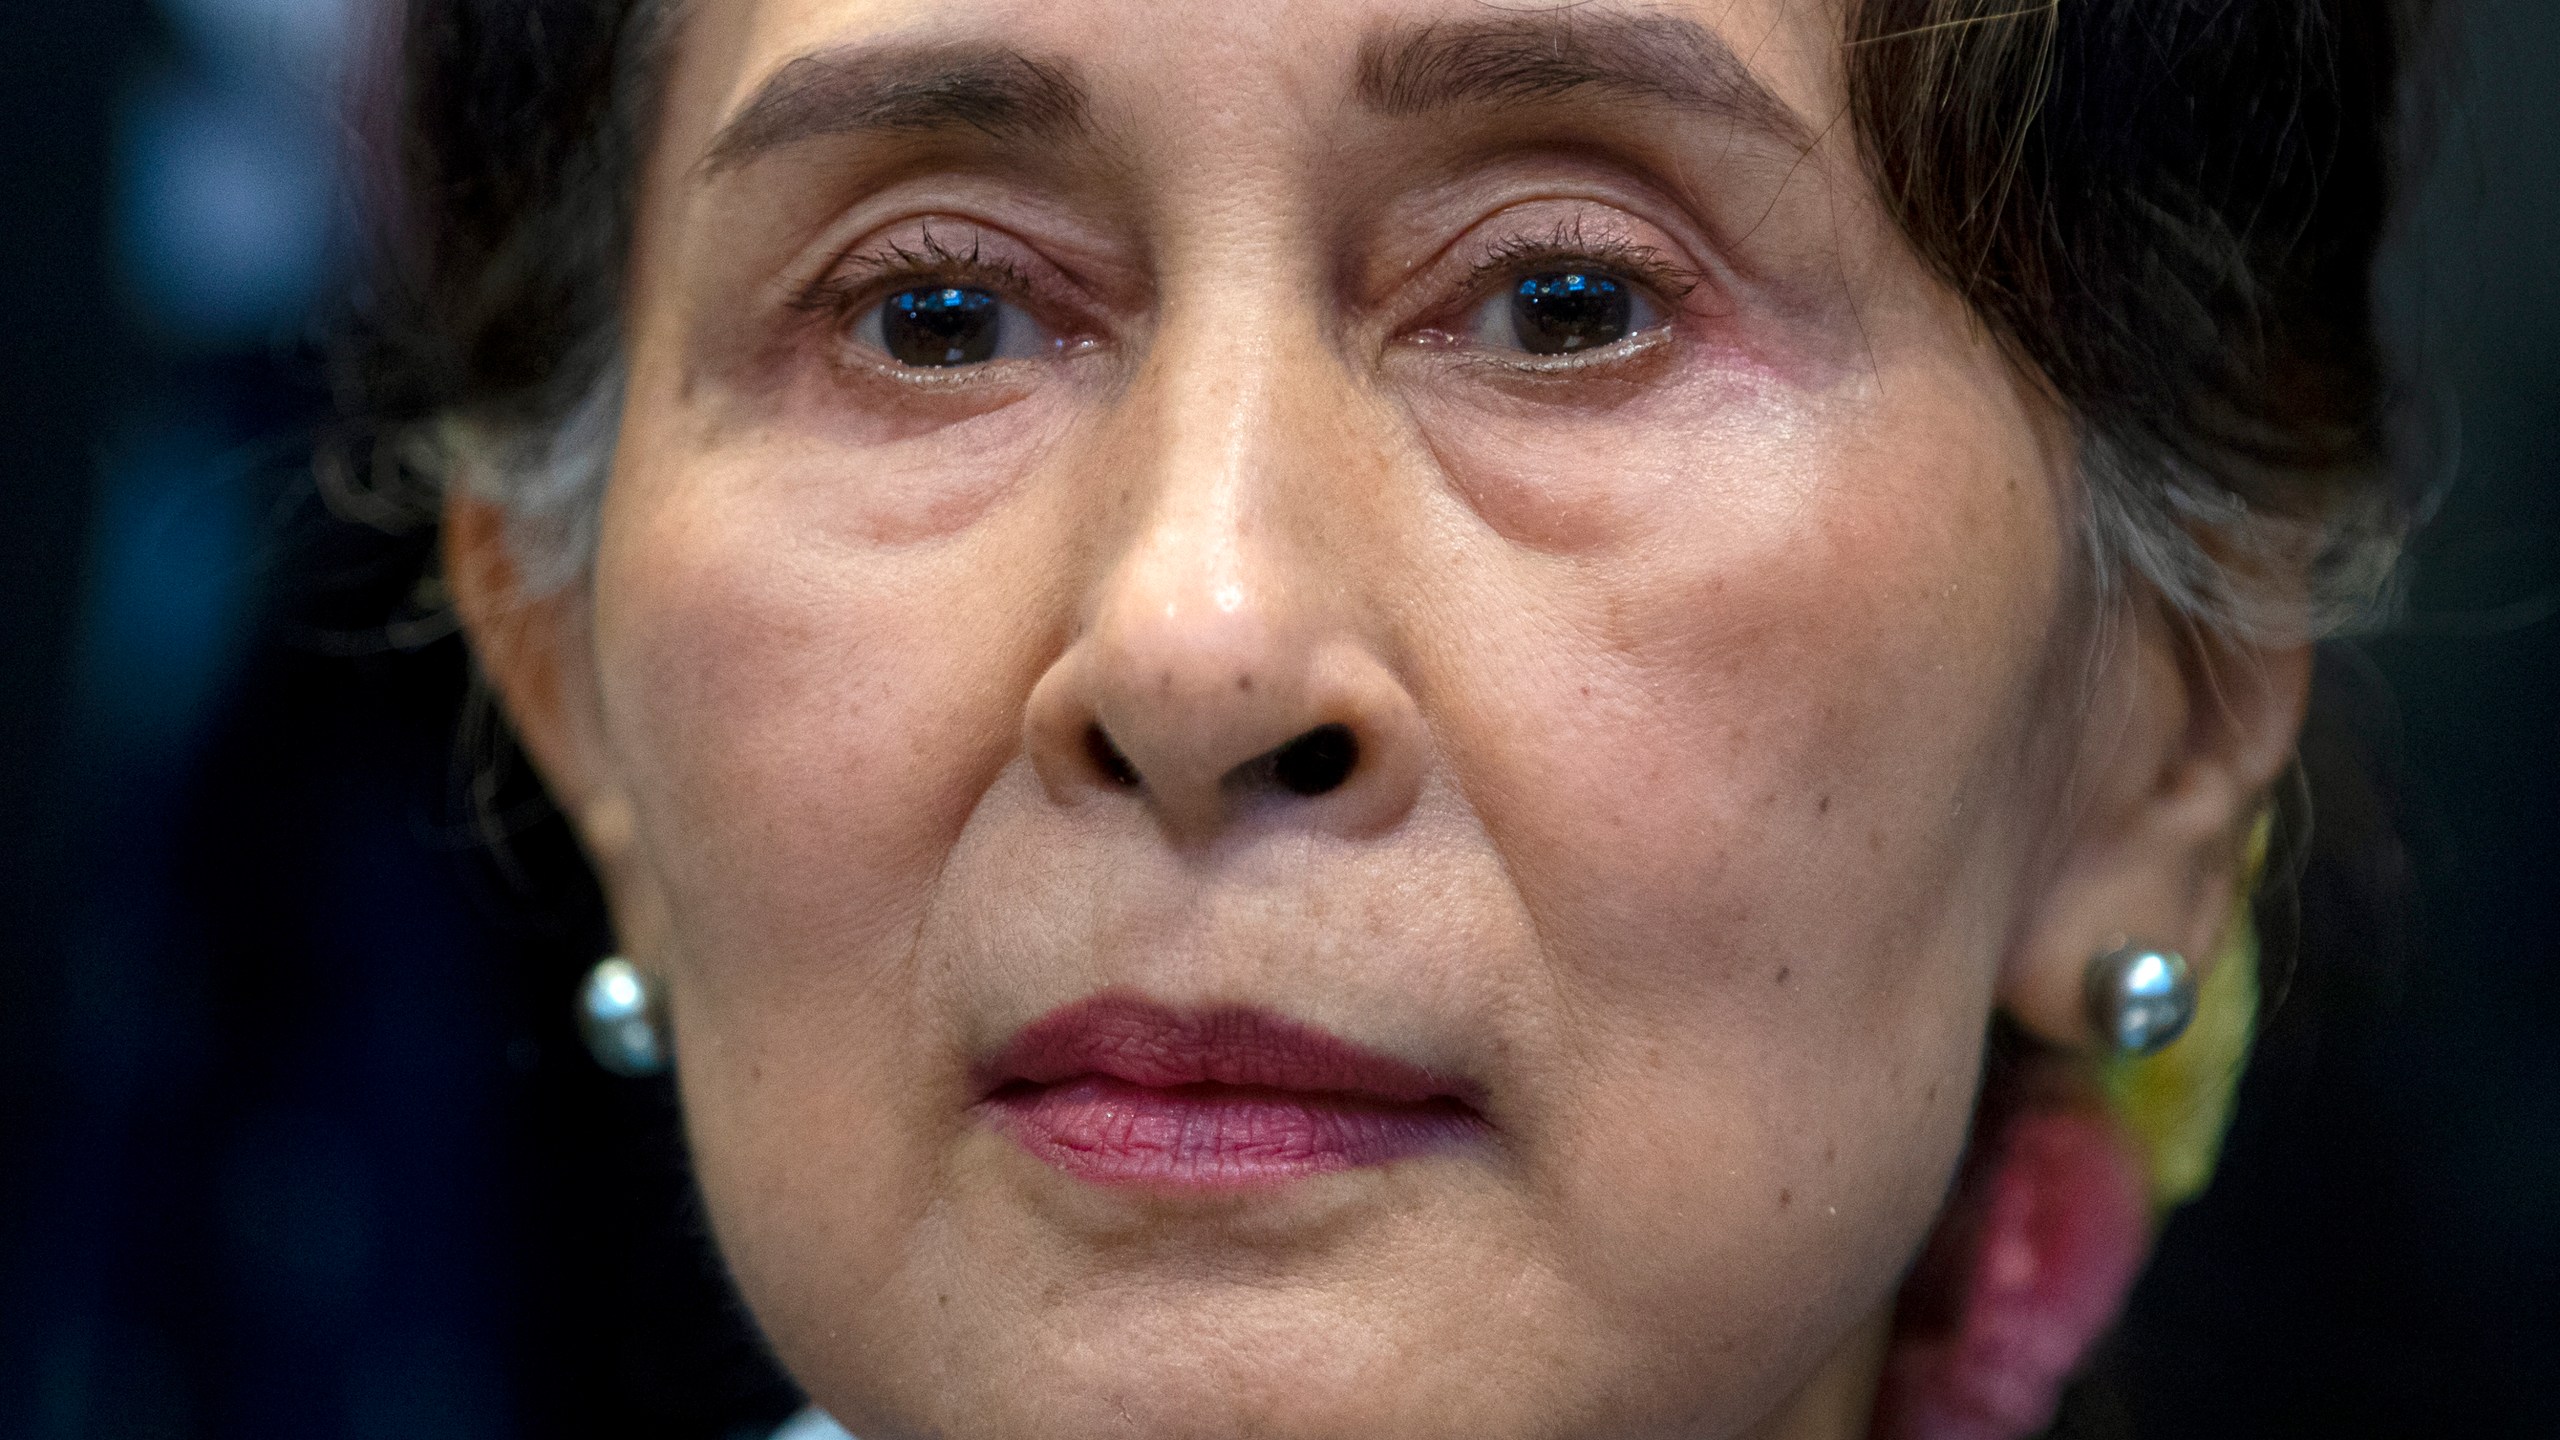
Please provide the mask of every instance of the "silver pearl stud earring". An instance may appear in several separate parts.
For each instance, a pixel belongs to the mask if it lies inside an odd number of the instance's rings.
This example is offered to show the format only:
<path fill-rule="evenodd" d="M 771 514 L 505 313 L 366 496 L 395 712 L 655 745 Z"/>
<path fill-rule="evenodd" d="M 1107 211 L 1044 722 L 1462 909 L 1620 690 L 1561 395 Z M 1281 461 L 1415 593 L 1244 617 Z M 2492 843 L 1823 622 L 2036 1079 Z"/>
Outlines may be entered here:
<path fill-rule="evenodd" d="M 593 1059 L 605 1070 L 621 1077 L 644 1077 L 663 1073 L 669 1065 L 669 1047 L 663 1032 L 657 995 L 649 978 L 626 958 L 610 955 L 591 969 L 579 993 L 578 1014 L 582 1036 Z"/>
<path fill-rule="evenodd" d="M 2121 1054 L 2133 1057 L 2154 1054 L 2177 1039 L 2194 1019 L 2198 1004 L 2198 985 L 2189 962 L 2178 952 L 2133 943 L 2102 953 L 2090 962 L 2085 979 L 2085 1001 L 2089 1020 L 2101 1037 Z"/>

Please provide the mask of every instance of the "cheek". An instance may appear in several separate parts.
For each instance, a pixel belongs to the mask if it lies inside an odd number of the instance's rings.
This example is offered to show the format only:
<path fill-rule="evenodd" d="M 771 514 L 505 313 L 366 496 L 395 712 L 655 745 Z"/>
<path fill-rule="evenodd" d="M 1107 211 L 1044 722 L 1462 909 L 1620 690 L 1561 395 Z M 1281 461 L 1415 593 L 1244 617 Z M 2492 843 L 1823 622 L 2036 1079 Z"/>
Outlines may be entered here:
<path fill-rule="evenodd" d="M 1501 626 L 1461 631 L 1455 673 L 1503 676 L 1501 685 L 1446 699 L 1451 755 L 1540 932 L 1560 1013 L 1574 1018 L 1551 1062 L 1577 1075 L 1582 1100 L 1531 1148 L 1557 1157 L 1550 1182 L 1632 1304 L 1674 1307 L 1745 1284 L 1774 1296 L 1814 1275 L 1850 1298 L 1883 1290 L 1927 1223 L 1963 1138 L 1991 993 L 2039 800 L 2032 755 L 2065 551 L 2054 482 L 2005 391 L 1896 374 L 1849 424 L 1815 411 L 1730 402 L 1676 427 L 1621 425 L 1607 442 L 1525 441 L 1492 473 L 1507 435 L 1479 435 L 1474 495 L 1539 495 L 1538 510 L 1488 510 L 1497 530 L 1532 512 L 1547 544 L 1516 546 L 1503 564 Z M 1563 467 L 1553 482 L 1526 467 L 1531 459 Z"/>
<path fill-rule="evenodd" d="M 596 641 L 607 737 L 645 833 L 669 838 L 651 857 L 676 889 L 743 919 L 775 913 L 906 922 L 917 872 L 938 862 L 988 780 L 1020 747 L 1020 706 L 1059 615 L 1059 555 L 1027 554 L 982 519 L 1038 462 L 1038 417 L 1007 416 L 954 430 L 942 447 L 890 446 L 858 453 L 792 430 L 699 437 L 635 435 L 615 479 L 596 576 Z M 1001 597 L 981 581 L 991 572 L 1008 577 Z"/>
<path fill-rule="evenodd" d="M 1677 925 L 1627 954 L 1673 955 L 1719 967 L 1784 968 L 1786 945 L 1754 954 L 1780 933 L 1837 934 L 1840 920 L 1901 914 L 1925 941 L 1932 917 L 1981 896 L 1961 878 L 2005 874 L 1999 850 L 2037 800 L 2030 766 L 2059 606 L 2066 528 L 2032 428 L 1995 376 L 1894 373 L 1865 392 L 1814 405 L 1727 393 L 1656 403 L 1603 427 L 1531 414 L 1507 427 L 1480 425 L 1444 446 L 1472 453 L 1467 496 L 1511 544 L 1477 578 L 1508 593 L 1453 627 L 1448 692 L 1426 700 L 1463 728 L 1446 748 L 1491 807 L 1487 826 L 1554 892 L 1548 900 L 1590 920 Z"/>
<path fill-rule="evenodd" d="M 1051 591 L 1051 557 L 1025 555 L 1000 528 L 965 526 L 943 538 L 884 545 L 873 522 L 917 493 L 956 494 L 927 474 L 862 490 L 770 449 L 716 462 L 652 460 L 644 446 L 628 448 L 596 573 L 596 642 L 607 743 L 637 823 L 616 902 L 668 914 L 655 962 L 668 974 L 691 1154 L 727 1257 L 775 1333 L 840 1334 L 842 1315 L 791 1313 L 815 1297 L 875 1292 L 932 1207 L 941 1151 L 964 1108 L 960 1050 L 916 983 L 917 951 L 937 877 L 997 774 L 1020 753 L 1022 703 L 1069 605 Z M 1009 576 L 1000 604 L 977 576 Z"/>
<path fill-rule="evenodd" d="M 993 777 L 1020 751 L 1021 702 L 1052 639 L 1041 627 L 1065 608 L 1042 598 L 1048 572 L 982 527 L 911 545 L 879 545 L 865 527 L 880 495 L 902 496 L 931 477 L 864 489 L 796 465 L 795 456 L 751 451 L 745 460 L 653 470 L 644 452 L 620 475 L 596 575 L 596 641 L 607 745 L 634 812 L 637 856 L 616 868 L 668 915 L 663 947 L 688 1092 L 715 1106 L 746 1065 L 838 1065 L 881 1076 L 940 1076 L 952 1061 L 915 1015 L 908 972 L 934 879 Z M 806 1090 L 776 1087 L 778 1097 L 836 1093 L 843 1077 L 810 1075 Z M 741 1106 L 736 1128 L 705 1127 L 724 1146 L 762 1121 Z M 864 1035 L 828 1034 L 826 1017 L 856 1017 Z M 1008 574 L 1003 604 L 971 575 Z M 879 1108 L 851 1087 L 852 1115 Z"/>
<path fill-rule="evenodd" d="M 918 770 L 908 749 L 915 713 L 931 709 L 956 679 L 934 663 L 893 663 L 902 640 L 916 647 L 935 627 L 930 615 L 904 613 L 894 592 L 862 597 L 865 624 L 845 624 L 843 576 L 824 586 L 791 555 L 754 554 L 741 533 L 706 524 L 674 539 L 642 538 L 647 574 L 618 574 L 609 558 L 599 569 L 598 644 L 609 744 L 650 846 L 647 865 L 674 892 L 786 931 L 801 917 L 865 915 L 894 925 L 901 874 L 926 858 L 942 776 Z M 920 653 L 957 659 L 958 647 L 938 647 Z"/>

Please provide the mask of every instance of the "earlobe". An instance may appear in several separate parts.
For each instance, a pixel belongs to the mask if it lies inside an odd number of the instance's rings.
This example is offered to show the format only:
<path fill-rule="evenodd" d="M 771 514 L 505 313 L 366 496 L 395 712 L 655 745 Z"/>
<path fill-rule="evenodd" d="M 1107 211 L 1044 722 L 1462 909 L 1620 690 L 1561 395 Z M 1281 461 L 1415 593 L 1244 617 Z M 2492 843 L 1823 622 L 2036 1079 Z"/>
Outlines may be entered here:
<path fill-rule="evenodd" d="M 2074 782 L 2052 825 L 2054 866 L 2001 976 L 2000 1003 L 2022 1030 L 2051 1048 L 2017 1047 L 1991 1069 L 1962 1186 L 1909 1285 L 1872 1432 L 1878 1440 L 1984 1440 L 2033 1433 L 2050 1423 L 2065 1383 L 2120 1311 L 2154 1233 L 2154 1205 L 2183 1201 L 2209 1176 L 2254 1009 L 2254 943 L 2237 944 L 2220 994 L 2182 1052 L 2101 1071 L 2078 1057 L 2140 1053 L 2148 1044 L 2142 1017 L 2117 1010 L 2117 1035 L 2101 1034 L 2089 1002 L 2093 965 L 2127 995 L 2183 962 L 2208 979 L 2248 881 L 2263 798 L 2291 756 L 2309 687 L 2309 648 L 2219 641 L 2154 614 L 2105 654 L 2099 682 L 2074 720 Z M 2177 1094 L 2168 1133 L 2119 1087 L 2127 1076 Z M 2175 1026 L 2197 1014 L 2191 988 Z"/>
<path fill-rule="evenodd" d="M 621 942 L 637 964 L 661 952 L 664 922 L 656 888 L 644 882 L 635 811 L 606 761 L 584 584 L 529 597 L 508 545 L 504 510 L 457 487 L 445 508 L 442 539 L 446 582 L 477 662 L 553 800 L 569 820 L 603 883 Z"/>
<path fill-rule="evenodd" d="M 1999 989 L 2002 1006 L 2029 1034 L 2075 1051 L 2106 1048 L 2089 1019 L 2086 988 L 2091 962 L 2130 943 L 2181 952 L 2206 979 L 2238 894 L 2252 824 L 2292 754 L 2308 693 L 2312 653 L 2306 643 L 2260 644 L 2209 635 L 2149 607 L 2117 640 L 2076 724 L 2076 763 L 2068 800 L 2055 819 L 2045 891 L 2008 957 Z"/>
<path fill-rule="evenodd" d="M 523 591 L 522 573 L 509 550 L 503 509 L 457 485 L 445 507 L 441 549 L 446 582 L 479 669 L 494 689 L 514 732 L 557 802 L 584 834 L 589 831 L 598 794 L 592 677 L 583 641 L 584 627 L 574 591 L 529 598 Z"/>

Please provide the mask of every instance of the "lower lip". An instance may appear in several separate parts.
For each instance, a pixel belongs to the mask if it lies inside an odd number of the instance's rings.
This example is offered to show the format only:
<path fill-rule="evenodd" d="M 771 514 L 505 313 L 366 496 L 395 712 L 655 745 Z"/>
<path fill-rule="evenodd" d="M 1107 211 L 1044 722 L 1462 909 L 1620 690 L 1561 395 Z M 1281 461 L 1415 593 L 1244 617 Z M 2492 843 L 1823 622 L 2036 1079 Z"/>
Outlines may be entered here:
<path fill-rule="evenodd" d="M 1208 1084 L 1156 1088 L 1087 1074 L 1053 1084 L 1007 1086 L 982 1103 L 988 1120 L 1046 1163 L 1072 1176 L 1097 1183 L 1202 1190 L 1245 1190 L 1333 1172 L 1381 1165 L 1470 1143 L 1483 1133 L 1483 1121 L 1454 1100 L 1395 1105 L 1313 1093 Z"/>

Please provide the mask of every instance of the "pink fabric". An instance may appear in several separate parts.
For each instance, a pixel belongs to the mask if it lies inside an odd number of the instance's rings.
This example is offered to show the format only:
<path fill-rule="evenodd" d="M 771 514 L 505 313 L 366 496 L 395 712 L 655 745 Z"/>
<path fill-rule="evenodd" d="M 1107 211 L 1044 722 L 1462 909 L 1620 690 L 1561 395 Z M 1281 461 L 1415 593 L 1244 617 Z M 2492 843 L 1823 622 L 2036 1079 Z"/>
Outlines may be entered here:
<path fill-rule="evenodd" d="M 2031 1109 L 2012 1115 L 2000 1129 L 1989 1170 L 1949 1222 L 1960 1229 L 1945 1278 L 1957 1285 L 1946 1324 L 1897 1333 L 1888 1361 L 1873 1431 L 1876 1440 L 2019 1440 L 2050 1424 L 2063 1386 L 2119 1312 L 2150 1244 L 2151 1224 L 2142 1173 L 2130 1146 L 2102 1111 Z"/>

